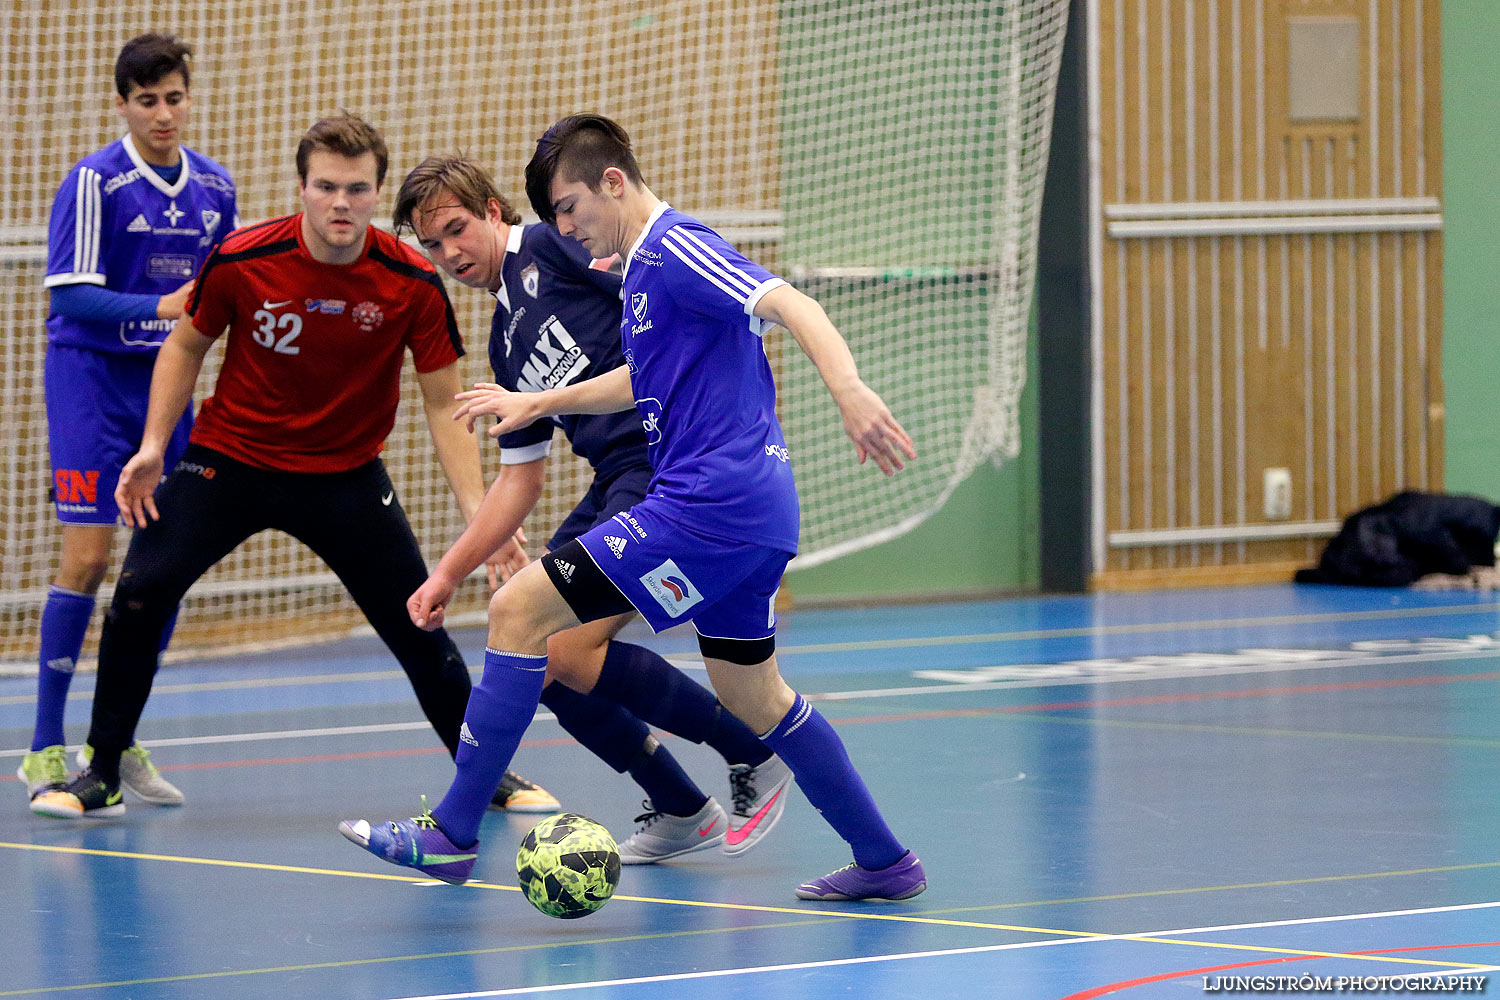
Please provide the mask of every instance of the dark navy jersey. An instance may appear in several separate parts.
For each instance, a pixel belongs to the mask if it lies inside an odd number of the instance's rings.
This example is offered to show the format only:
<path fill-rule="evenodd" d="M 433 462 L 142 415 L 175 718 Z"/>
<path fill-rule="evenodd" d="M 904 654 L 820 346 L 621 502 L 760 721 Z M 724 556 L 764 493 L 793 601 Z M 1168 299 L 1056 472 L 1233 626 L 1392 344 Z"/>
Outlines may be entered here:
<path fill-rule="evenodd" d="M 604 374 L 624 364 L 619 331 L 621 277 L 590 266 L 593 261 L 578 242 L 564 238 L 551 226 L 536 224 L 511 227 L 489 344 L 490 359 L 497 383 L 510 390 L 532 392 L 565 386 Z M 567 414 L 539 422 L 501 437 L 502 464 L 522 464 L 547 455 L 554 425 L 563 429 L 575 453 L 589 462 L 599 480 L 610 481 L 627 468 L 648 466 L 646 438 L 634 411 L 598 415 Z"/>
<path fill-rule="evenodd" d="M 169 184 L 141 158 L 128 136 L 79 161 L 58 190 L 49 219 L 49 253 L 45 288 L 68 284 L 95 284 L 117 292 L 166 295 L 195 277 L 210 252 L 238 225 L 235 188 L 225 168 L 186 146 L 180 147 L 182 169 L 176 181 Z M 51 313 L 46 321 L 50 343 L 113 353 L 154 353 L 174 324 L 174 320 L 102 321 Z"/>

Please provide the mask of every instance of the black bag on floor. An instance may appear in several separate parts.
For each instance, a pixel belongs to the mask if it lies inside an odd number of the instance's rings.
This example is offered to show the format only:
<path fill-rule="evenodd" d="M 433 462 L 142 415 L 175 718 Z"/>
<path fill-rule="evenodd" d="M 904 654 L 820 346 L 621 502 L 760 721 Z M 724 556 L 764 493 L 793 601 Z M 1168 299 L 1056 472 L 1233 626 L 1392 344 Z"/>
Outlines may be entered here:
<path fill-rule="evenodd" d="M 1429 574 L 1466 574 L 1474 566 L 1493 566 L 1495 541 L 1500 532 L 1500 507 L 1480 498 L 1405 491 L 1379 504 L 1361 510 L 1345 519 L 1338 534 L 1328 543 L 1316 568 L 1298 570 L 1296 582 L 1394 587 L 1405 586 Z"/>

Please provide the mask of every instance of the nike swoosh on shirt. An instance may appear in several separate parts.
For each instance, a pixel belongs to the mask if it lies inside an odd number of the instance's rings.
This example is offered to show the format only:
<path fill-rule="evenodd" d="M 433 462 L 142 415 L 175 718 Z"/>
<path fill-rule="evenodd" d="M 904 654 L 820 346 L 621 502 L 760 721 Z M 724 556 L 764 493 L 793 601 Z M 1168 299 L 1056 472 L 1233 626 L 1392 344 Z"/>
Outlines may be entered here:
<path fill-rule="evenodd" d="M 290 304 L 292 300 L 287 300 L 280 302 L 273 303 L 268 300 L 263 300 L 263 308 L 268 310 L 282 307 Z"/>
<path fill-rule="evenodd" d="M 389 506 L 392 502 L 394 495 L 392 491 L 381 498 L 381 503 L 384 505 Z"/>
<path fill-rule="evenodd" d="M 778 791 L 761 809 L 744 824 L 736 829 L 732 823 L 726 838 L 729 845 L 735 845 L 740 843 L 750 836 L 755 829 L 779 799 L 782 793 Z"/>

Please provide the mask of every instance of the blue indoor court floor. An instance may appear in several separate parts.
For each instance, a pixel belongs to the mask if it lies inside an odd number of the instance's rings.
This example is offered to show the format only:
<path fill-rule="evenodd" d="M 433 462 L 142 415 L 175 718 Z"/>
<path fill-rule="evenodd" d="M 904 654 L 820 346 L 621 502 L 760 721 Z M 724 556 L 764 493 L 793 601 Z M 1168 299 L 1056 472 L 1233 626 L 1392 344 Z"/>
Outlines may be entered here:
<path fill-rule="evenodd" d="M 394 662 L 373 638 L 163 667 L 138 736 L 189 801 L 175 810 L 134 803 L 118 819 L 61 821 L 32 816 L 14 772 L 30 735 L 35 676 L 0 677 L 0 995 L 108 1000 L 497 997 L 560 994 L 585 998 L 1149 998 L 1301 990 L 1411 995 L 1454 984 L 1500 997 L 1500 751 L 1500 605 L 1495 594 L 1284 586 L 789 613 L 778 636 L 784 672 L 836 725 L 895 830 L 925 862 L 931 888 L 907 903 L 823 904 L 795 900 L 795 884 L 848 862 L 847 850 L 799 794 L 766 842 L 738 860 L 711 853 L 652 867 L 626 868 L 616 898 L 587 920 L 557 921 L 535 912 L 515 888 L 514 849 L 537 817 L 488 814 L 475 881 L 462 888 L 427 882 L 358 851 L 335 832 L 341 817 L 402 818 L 441 796 L 453 772 Z M 538 715 L 514 766 L 623 838 L 640 810 L 640 792 Z M 707 792 L 728 801 L 723 762 L 702 747 L 663 737 Z M 630 632 L 703 679 L 691 634 Z M 94 675 L 76 677 L 67 735 L 83 739 Z M 484 636 L 469 630 L 455 636 L 476 665 Z"/>

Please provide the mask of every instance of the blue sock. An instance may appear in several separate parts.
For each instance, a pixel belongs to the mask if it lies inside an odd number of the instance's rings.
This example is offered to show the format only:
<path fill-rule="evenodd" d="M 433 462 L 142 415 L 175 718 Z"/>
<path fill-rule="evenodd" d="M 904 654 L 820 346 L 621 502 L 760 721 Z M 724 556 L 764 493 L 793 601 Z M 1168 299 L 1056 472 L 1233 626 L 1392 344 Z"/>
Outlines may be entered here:
<path fill-rule="evenodd" d="M 66 702 L 73 674 L 95 606 L 95 597 L 51 586 L 48 593 L 41 618 L 38 690 L 32 751 L 65 743 L 63 726 Z"/>
<path fill-rule="evenodd" d="M 798 693 L 792 708 L 776 727 L 761 738 L 790 768 L 804 794 L 825 819 L 851 846 L 856 863 L 869 870 L 883 869 L 899 860 L 906 852 L 885 823 L 868 790 L 853 766 L 842 741 L 824 717 Z"/>
<path fill-rule="evenodd" d="M 648 724 L 693 742 L 707 744 L 732 764 L 741 763 L 756 766 L 769 759 L 771 752 L 743 722 L 723 708 L 712 693 L 652 651 L 634 644 L 610 641 L 593 695 L 616 701 Z"/>
<path fill-rule="evenodd" d="M 442 801 L 432 814 L 453 844 L 464 848 L 476 841 L 480 822 L 535 712 L 545 678 L 547 655 L 512 654 L 486 648 L 484 668 L 480 683 L 470 693 L 456 757 L 457 775 Z"/>

